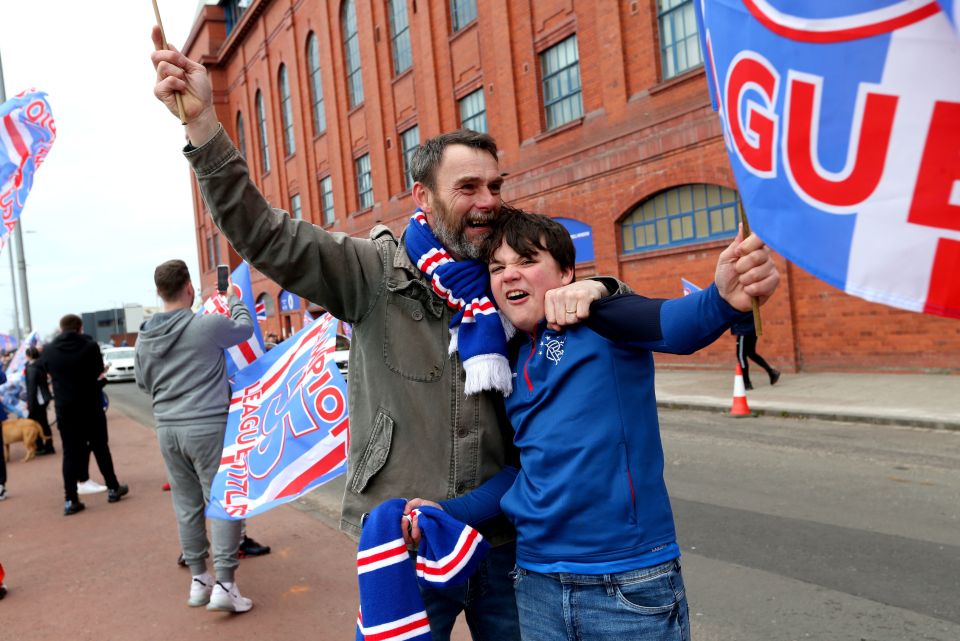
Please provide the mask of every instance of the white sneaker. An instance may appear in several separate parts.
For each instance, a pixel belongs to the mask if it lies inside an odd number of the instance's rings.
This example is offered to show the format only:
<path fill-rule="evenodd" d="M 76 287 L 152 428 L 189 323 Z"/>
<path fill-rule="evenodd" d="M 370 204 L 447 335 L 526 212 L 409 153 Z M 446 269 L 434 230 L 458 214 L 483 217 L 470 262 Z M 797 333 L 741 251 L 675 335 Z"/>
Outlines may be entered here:
<path fill-rule="evenodd" d="M 242 596 L 239 591 L 235 582 L 226 584 L 222 583 L 218 581 L 214 587 L 207 606 L 207 610 L 216 611 L 223 611 L 239 613 L 248 611 L 252 608 L 253 604 L 251 599 Z"/>
<path fill-rule="evenodd" d="M 200 575 L 192 577 L 192 580 L 188 602 L 188 606 L 193 607 L 203 606 L 209 603 L 215 581 L 209 573 L 206 572 Z"/>
<path fill-rule="evenodd" d="M 91 479 L 85 481 L 77 484 L 78 494 L 82 495 L 93 494 L 107 491 L 107 487 L 96 482 Z"/>

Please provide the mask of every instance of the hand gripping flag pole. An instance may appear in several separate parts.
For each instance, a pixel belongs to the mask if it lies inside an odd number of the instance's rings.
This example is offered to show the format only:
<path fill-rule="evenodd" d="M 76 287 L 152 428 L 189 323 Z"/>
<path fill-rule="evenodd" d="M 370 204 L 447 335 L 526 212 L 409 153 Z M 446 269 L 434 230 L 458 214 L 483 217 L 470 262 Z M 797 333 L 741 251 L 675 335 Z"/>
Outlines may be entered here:
<path fill-rule="evenodd" d="M 166 38 L 162 24 L 159 10 L 157 0 L 152 0 L 157 25 L 160 30 L 162 45 L 158 46 L 158 50 L 164 47 L 170 48 Z M 186 117 L 181 93 L 177 92 L 175 95 L 180 122 L 184 125 L 188 124 Z"/>

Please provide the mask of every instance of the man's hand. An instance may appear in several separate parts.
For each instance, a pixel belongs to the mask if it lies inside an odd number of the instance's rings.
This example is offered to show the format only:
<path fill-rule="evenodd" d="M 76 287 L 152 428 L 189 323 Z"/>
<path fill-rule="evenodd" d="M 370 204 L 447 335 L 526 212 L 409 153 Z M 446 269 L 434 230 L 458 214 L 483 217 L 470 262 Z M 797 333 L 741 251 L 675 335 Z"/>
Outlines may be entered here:
<path fill-rule="evenodd" d="M 424 499 L 416 498 L 408 501 L 404 507 L 401 528 L 402 533 L 405 543 L 409 546 L 418 546 L 422 536 L 418 524 L 416 516 L 412 511 L 422 506 L 430 506 L 442 510 L 442 507 L 437 503 Z"/>
<path fill-rule="evenodd" d="M 184 115 L 187 121 L 186 130 L 187 135 L 194 146 L 200 146 L 214 136 L 218 127 L 218 120 L 212 104 L 212 87 L 204 66 L 189 59 L 167 43 L 163 43 L 159 26 L 154 26 L 151 34 L 156 51 L 151 53 L 151 59 L 158 74 L 153 94 L 179 119 L 176 93 L 180 93 L 184 109 Z"/>
<path fill-rule="evenodd" d="M 738 311 L 749 311 L 751 307 L 751 298 L 756 297 L 761 305 L 773 294 L 779 283 L 780 276 L 770 250 L 758 236 L 752 234 L 744 240 L 741 226 L 735 239 L 720 255 L 716 268 L 715 281 L 721 297 Z"/>
<path fill-rule="evenodd" d="M 544 309 L 548 327 L 552 330 L 559 331 L 562 327 L 575 324 L 589 317 L 589 310 L 591 303 L 604 297 L 609 293 L 606 288 L 601 282 L 590 280 L 585 280 L 572 283 L 559 288 L 547 291 L 545 295 Z"/>

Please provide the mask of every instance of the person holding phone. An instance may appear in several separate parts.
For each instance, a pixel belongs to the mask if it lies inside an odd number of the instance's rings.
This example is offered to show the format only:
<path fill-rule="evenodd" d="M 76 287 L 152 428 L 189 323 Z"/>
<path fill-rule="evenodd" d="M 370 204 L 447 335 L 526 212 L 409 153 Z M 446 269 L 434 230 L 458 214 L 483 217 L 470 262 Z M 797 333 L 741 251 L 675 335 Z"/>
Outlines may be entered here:
<path fill-rule="evenodd" d="M 175 258 L 156 267 L 153 279 L 164 308 L 141 326 L 135 353 L 135 376 L 139 388 L 152 396 L 158 443 L 167 470 L 183 556 L 192 576 L 187 605 L 238 613 L 252 609 L 253 601 L 241 594 L 235 580 L 242 523 L 234 520 L 212 519 L 211 524 L 214 577 L 207 570 L 210 542 L 207 538 L 205 513 L 213 480 L 219 466 L 226 426 L 230 395 L 224 350 L 249 338 L 253 332 L 253 321 L 247 308 L 218 269 L 218 289 L 227 292 L 230 317 L 218 314 L 197 315 L 191 310 L 196 294 L 185 262 Z"/>

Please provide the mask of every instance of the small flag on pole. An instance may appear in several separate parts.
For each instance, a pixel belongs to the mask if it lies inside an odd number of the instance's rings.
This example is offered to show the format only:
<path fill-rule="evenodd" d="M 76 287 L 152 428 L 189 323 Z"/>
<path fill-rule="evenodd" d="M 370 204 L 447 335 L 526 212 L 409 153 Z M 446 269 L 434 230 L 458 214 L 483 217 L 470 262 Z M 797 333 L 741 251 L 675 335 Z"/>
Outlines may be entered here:
<path fill-rule="evenodd" d="M 699 291 L 702 289 L 696 285 L 686 279 L 681 277 L 681 281 L 683 296 L 686 296 L 694 292 Z"/>
<path fill-rule="evenodd" d="M 228 379 L 233 379 L 236 373 L 252 363 L 266 352 L 259 324 L 254 323 L 254 334 L 247 340 L 225 350 Z M 231 281 L 239 290 L 241 300 L 246 304 L 251 314 L 255 316 L 254 300 L 250 276 L 249 265 L 245 261 L 231 273 Z M 205 301 L 198 314 L 218 313 L 224 315 L 229 315 L 229 309 L 226 298 L 218 292 Z"/>

